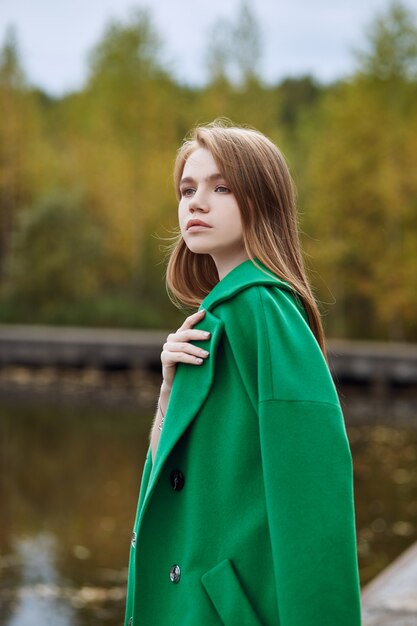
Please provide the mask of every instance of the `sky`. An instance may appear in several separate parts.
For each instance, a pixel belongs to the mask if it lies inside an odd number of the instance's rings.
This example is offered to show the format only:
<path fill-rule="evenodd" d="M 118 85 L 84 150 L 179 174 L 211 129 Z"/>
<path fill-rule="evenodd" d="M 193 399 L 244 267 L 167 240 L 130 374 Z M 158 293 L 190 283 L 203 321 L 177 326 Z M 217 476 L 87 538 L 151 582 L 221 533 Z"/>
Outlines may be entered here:
<path fill-rule="evenodd" d="M 14 26 L 25 71 L 30 83 L 38 86 L 53 96 L 59 96 L 82 87 L 88 72 L 87 54 L 102 37 L 106 26 L 112 18 L 125 23 L 133 7 L 149 7 L 155 28 L 164 42 L 163 58 L 178 80 L 191 85 L 203 84 L 205 77 L 204 54 L 212 25 L 220 18 L 233 19 L 240 5 L 240 0 L 212 0 L 205 2 L 194 0 L 71 0 L 0 0 L 0 46 L 4 41 L 8 27 Z M 310 73 L 319 81 L 326 83 L 347 75 L 354 70 L 353 48 L 363 47 L 366 30 L 374 16 L 387 10 L 391 0 L 252 0 L 251 6 L 257 17 L 261 30 L 262 50 L 261 75 L 269 83 L 274 83 L 287 76 L 298 76 Z M 417 0 L 406 0 L 405 5 L 417 15 Z"/>

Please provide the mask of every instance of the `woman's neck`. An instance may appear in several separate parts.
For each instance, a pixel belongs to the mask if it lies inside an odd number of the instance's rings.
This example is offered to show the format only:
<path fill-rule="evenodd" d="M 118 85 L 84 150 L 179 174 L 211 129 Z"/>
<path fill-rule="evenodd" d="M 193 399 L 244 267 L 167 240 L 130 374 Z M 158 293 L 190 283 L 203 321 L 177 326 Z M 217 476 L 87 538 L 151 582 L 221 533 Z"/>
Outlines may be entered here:
<path fill-rule="evenodd" d="M 245 261 L 249 259 L 249 257 L 244 249 L 236 255 L 225 258 L 221 258 L 212 256 L 213 259 L 216 265 L 219 276 L 219 280 L 221 280 L 232 270 L 239 265 Z"/>

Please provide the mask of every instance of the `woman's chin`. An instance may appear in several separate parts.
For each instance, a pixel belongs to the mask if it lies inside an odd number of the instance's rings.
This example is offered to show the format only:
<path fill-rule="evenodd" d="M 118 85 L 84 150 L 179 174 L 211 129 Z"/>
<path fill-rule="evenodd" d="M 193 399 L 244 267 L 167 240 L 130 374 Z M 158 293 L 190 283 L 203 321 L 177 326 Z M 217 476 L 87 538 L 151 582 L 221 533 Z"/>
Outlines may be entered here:
<path fill-rule="evenodd" d="M 186 244 L 189 250 L 195 254 L 210 254 L 211 250 L 208 246 L 200 245 L 196 245 L 192 243 L 190 244 L 188 243 Z"/>

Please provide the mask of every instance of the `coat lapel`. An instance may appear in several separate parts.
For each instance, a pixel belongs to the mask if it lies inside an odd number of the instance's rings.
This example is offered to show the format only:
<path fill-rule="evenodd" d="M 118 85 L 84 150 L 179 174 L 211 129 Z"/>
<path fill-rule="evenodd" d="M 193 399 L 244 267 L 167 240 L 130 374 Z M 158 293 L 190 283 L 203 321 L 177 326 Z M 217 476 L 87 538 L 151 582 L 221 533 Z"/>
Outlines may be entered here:
<path fill-rule="evenodd" d="M 209 393 L 214 378 L 216 354 L 223 330 L 224 322 L 210 311 L 218 304 L 232 297 L 238 292 L 254 284 L 268 284 L 288 288 L 288 284 L 275 277 L 257 258 L 256 262 L 267 271 L 268 275 L 258 268 L 249 259 L 234 268 L 220 281 L 213 288 L 200 305 L 199 310 L 204 308 L 206 313 L 203 319 L 193 328 L 207 330 L 212 334 L 207 341 L 199 341 L 195 344 L 210 351 L 210 356 L 200 365 L 178 363 L 176 372 L 157 451 L 140 514 L 141 519 L 157 482 L 160 473 L 171 451 L 199 411 Z"/>
<path fill-rule="evenodd" d="M 207 341 L 199 341 L 195 344 L 209 351 L 211 355 L 200 365 L 178 363 L 176 372 L 163 427 L 141 512 L 142 516 L 156 483 L 161 470 L 169 454 L 199 411 L 209 392 L 214 376 L 216 351 L 223 331 L 223 322 L 207 310 L 203 320 L 194 326 L 208 331 L 212 334 Z"/>

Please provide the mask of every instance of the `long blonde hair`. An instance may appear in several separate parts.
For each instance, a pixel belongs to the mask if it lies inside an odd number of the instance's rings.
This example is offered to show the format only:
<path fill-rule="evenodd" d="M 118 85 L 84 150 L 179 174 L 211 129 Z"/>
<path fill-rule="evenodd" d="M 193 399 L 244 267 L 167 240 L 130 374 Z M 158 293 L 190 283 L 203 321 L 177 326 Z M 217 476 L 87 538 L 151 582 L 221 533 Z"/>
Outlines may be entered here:
<path fill-rule="evenodd" d="M 256 264 L 254 257 L 258 258 L 271 272 L 288 283 L 302 300 L 308 316 L 310 327 L 322 350 L 326 354 L 324 335 L 319 310 L 307 278 L 303 261 L 298 229 L 294 183 L 283 155 L 273 142 L 256 130 L 226 125 L 222 122 L 216 121 L 207 125 L 197 126 L 179 149 L 174 168 L 174 181 L 178 201 L 180 197 L 179 184 L 186 161 L 193 151 L 200 147 L 209 150 L 226 180 L 237 201 L 241 213 L 244 245 L 248 257 Z M 189 250 L 180 233 L 175 238 L 174 243 L 167 247 L 170 254 L 166 272 L 166 286 L 170 299 L 178 306 L 198 307 L 203 299 L 220 279 L 214 262 L 210 254 L 196 254 Z"/>

